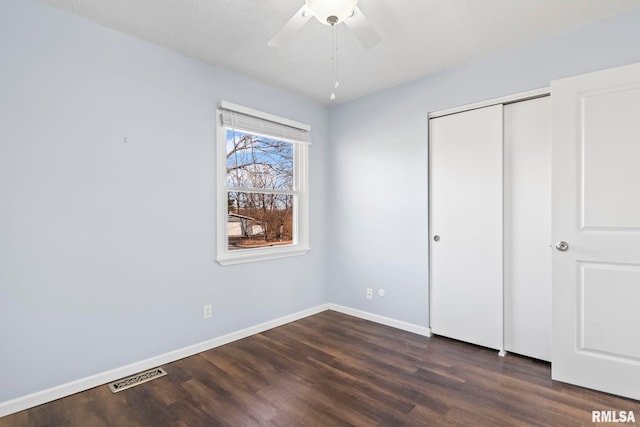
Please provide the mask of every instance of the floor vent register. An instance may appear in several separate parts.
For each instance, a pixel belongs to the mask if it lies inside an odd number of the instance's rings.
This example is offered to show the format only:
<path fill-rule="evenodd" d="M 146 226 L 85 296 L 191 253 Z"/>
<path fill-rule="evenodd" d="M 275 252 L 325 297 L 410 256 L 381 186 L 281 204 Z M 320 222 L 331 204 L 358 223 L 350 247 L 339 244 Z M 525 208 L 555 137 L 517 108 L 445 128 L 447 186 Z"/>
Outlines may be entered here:
<path fill-rule="evenodd" d="M 166 375 L 168 374 L 161 368 L 156 368 L 119 380 L 108 385 L 113 394 L 121 391 Z"/>

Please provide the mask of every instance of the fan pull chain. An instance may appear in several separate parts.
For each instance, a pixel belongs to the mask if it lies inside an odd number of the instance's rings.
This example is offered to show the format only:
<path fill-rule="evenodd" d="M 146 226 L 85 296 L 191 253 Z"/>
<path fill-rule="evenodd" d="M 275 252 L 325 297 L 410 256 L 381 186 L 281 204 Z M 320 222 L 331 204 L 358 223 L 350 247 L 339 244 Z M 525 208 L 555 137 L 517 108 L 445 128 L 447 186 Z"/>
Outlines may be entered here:
<path fill-rule="evenodd" d="M 337 30 L 335 24 L 332 24 L 332 76 L 333 88 L 330 96 L 330 100 L 335 100 L 336 96 L 335 91 L 339 86 L 339 84 L 337 76 L 338 72 L 337 63 Z"/>

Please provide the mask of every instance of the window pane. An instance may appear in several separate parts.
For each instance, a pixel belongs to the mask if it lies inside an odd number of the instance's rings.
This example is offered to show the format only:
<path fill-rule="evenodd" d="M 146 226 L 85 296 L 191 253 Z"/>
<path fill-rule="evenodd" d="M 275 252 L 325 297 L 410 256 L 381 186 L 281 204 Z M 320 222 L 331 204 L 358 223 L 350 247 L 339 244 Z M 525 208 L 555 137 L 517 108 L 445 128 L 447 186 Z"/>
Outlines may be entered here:
<path fill-rule="evenodd" d="M 238 192 L 228 192 L 228 219 L 227 223 L 228 239 L 228 250 L 248 249 L 269 246 L 293 244 L 293 196 L 289 194 L 273 194 Z"/>
<path fill-rule="evenodd" d="M 226 165 L 227 169 L 227 187 L 235 187 L 278 190 L 292 190 L 294 185 L 293 180 L 293 144 L 291 143 L 227 129 L 226 135 L 227 145 Z"/>

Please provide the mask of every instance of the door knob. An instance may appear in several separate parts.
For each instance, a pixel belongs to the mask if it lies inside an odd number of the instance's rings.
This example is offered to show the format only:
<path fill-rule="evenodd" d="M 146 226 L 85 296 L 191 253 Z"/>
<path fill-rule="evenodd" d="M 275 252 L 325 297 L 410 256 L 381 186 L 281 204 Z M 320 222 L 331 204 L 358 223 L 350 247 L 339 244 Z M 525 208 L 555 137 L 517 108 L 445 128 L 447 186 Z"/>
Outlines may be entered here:
<path fill-rule="evenodd" d="M 556 244 L 555 246 L 558 251 L 562 251 L 563 252 L 568 250 L 569 248 L 569 244 L 563 241 L 561 241 L 557 243 Z"/>
<path fill-rule="evenodd" d="M 434 235 L 433 239 L 436 243 L 437 242 L 440 240 L 440 236 L 438 235 Z"/>

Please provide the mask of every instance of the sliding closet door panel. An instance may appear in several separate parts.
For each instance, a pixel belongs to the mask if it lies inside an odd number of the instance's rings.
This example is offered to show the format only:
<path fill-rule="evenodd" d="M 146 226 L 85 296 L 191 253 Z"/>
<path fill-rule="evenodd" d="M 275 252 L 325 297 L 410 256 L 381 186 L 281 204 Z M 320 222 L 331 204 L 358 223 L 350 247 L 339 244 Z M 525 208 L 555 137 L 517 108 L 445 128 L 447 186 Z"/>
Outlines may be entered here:
<path fill-rule="evenodd" d="M 502 282 L 503 270 L 502 137 L 503 129 L 501 104 L 437 118 L 430 119 L 430 212 L 431 330 L 437 334 L 497 349 L 502 349 L 502 321 L 503 315 Z"/>
<path fill-rule="evenodd" d="M 504 288 L 505 296 L 505 349 L 512 352 L 551 361 L 551 234 L 551 158 L 549 96 L 504 106 L 504 149 L 505 263 Z"/>

